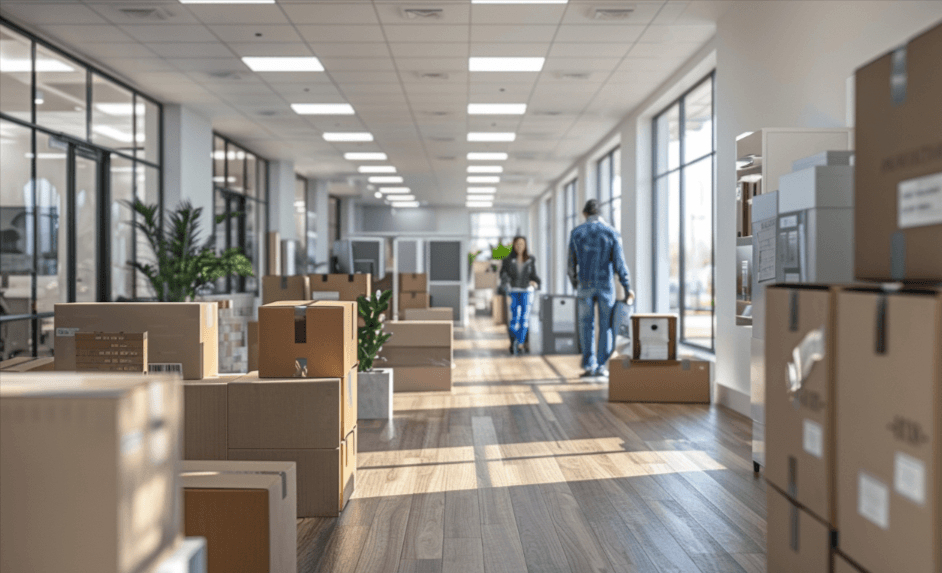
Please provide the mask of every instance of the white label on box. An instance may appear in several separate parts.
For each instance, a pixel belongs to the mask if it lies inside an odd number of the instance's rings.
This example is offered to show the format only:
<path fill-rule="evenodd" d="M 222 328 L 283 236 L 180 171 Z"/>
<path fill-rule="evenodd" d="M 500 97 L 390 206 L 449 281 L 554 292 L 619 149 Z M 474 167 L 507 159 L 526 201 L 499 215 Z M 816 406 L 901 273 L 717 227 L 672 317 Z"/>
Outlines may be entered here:
<path fill-rule="evenodd" d="M 897 452 L 895 456 L 894 471 L 894 489 L 900 495 L 919 505 L 925 505 L 925 488 L 926 476 L 925 465 L 923 461 L 902 452 Z"/>
<path fill-rule="evenodd" d="M 646 344 L 641 346 L 640 359 L 643 360 L 669 360 L 669 350 L 667 345 L 658 345 Z"/>
<path fill-rule="evenodd" d="M 884 483 L 864 472 L 860 472 L 858 476 L 858 514 L 886 531 L 889 526 L 889 489 Z"/>
<path fill-rule="evenodd" d="M 942 172 L 904 181 L 898 183 L 898 225 L 900 229 L 942 224 Z"/>
<path fill-rule="evenodd" d="M 142 431 L 132 431 L 122 435 L 120 439 L 120 452 L 122 456 L 125 456 L 133 453 L 142 446 L 144 437 Z"/>
<path fill-rule="evenodd" d="M 56 328 L 55 333 L 56 337 L 74 337 L 76 332 L 81 330 L 78 328 Z"/>
<path fill-rule="evenodd" d="M 149 373 L 174 373 L 183 375 L 183 367 L 182 363 L 149 363 L 148 366 Z"/>
<path fill-rule="evenodd" d="M 818 458 L 823 458 L 823 430 L 821 425 L 806 418 L 803 422 L 803 449 L 808 453 Z"/>

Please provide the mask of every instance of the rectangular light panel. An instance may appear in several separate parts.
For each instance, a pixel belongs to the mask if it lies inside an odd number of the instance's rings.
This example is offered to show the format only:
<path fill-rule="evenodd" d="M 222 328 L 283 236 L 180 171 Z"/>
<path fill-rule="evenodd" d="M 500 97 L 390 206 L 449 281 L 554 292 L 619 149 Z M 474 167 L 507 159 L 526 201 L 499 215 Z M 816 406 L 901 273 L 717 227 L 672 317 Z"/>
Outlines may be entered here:
<path fill-rule="evenodd" d="M 308 57 L 243 57 L 242 60 L 253 72 L 324 72 L 324 67 L 317 57 L 310 56 Z"/>
<path fill-rule="evenodd" d="M 386 195 L 399 194 L 407 194 L 411 193 L 411 189 L 408 187 L 379 187 L 379 192 Z"/>
<path fill-rule="evenodd" d="M 397 208 L 416 208 L 420 206 L 419 202 L 415 201 L 411 202 L 399 202 L 391 206 Z"/>
<path fill-rule="evenodd" d="M 508 159 L 508 154 L 501 152 L 469 152 L 467 155 L 467 159 L 471 161 L 502 161 Z"/>
<path fill-rule="evenodd" d="M 322 135 L 324 140 L 330 142 L 366 142 L 373 141 L 373 134 L 366 132 L 326 132 Z"/>
<path fill-rule="evenodd" d="M 487 201 L 468 201 L 466 204 L 467 207 L 474 208 L 488 208 L 493 206 L 493 202 Z"/>
<path fill-rule="evenodd" d="M 528 105 L 524 103 L 518 104 L 473 104 L 468 104 L 468 114 L 473 115 L 521 115 L 525 114 Z"/>
<path fill-rule="evenodd" d="M 351 161 L 383 161 L 387 160 L 387 154 L 380 152 L 348 152 L 344 154 L 344 159 Z"/>
<path fill-rule="evenodd" d="M 467 187 L 467 194 L 493 194 L 497 192 L 496 187 Z"/>
<path fill-rule="evenodd" d="M 541 71 L 545 61 L 545 57 L 469 57 L 469 71 L 474 72 L 537 72 Z"/>
<path fill-rule="evenodd" d="M 299 115 L 355 115 L 354 108 L 349 104 L 296 104 L 291 104 L 291 108 Z"/>
<path fill-rule="evenodd" d="M 503 166 L 498 166 L 472 165 L 467 167 L 467 173 L 503 173 Z"/>
<path fill-rule="evenodd" d="M 500 176 L 467 176 L 467 182 L 476 184 L 481 183 L 481 184 L 500 183 Z"/>
<path fill-rule="evenodd" d="M 393 166 L 358 166 L 358 173 L 395 173 L 397 169 Z"/>
<path fill-rule="evenodd" d="M 472 0 L 472 4 L 564 4 L 568 3 L 568 0 Z"/>
<path fill-rule="evenodd" d="M 467 136 L 467 142 L 515 142 L 516 134 L 512 132 L 469 132 Z"/>
<path fill-rule="evenodd" d="M 180 0 L 180 4 L 275 4 L 275 0 Z"/>
<path fill-rule="evenodd" d="M 368 178 L 368 183 L 379 184 L 390 184 L 403 183 L 403 177 L 399 176 L 372 176 Z"/>
<path fill-rule="evenodd" d="M 407 202 L 415 200 L 415 196 L 410 194 L 404 195 L 390 195 L 386 197 L 386 200 L 392 202 L 400 202 L 405 201 Z"/>

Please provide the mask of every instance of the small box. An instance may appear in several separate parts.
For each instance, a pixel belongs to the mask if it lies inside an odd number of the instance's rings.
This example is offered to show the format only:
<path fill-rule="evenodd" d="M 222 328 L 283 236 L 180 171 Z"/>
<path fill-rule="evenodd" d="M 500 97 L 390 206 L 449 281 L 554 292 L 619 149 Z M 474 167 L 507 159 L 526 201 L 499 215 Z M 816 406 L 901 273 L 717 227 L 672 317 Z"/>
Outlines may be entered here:
<path fill-rule="evenodd" d="M 185 381 L 183 385 L 184 407 L 184 423 L 183 460 L 225 460 L 227 456 L 228 442 L 228 385 L 243 375 L 223 375 L 218 377 L 196 381 Z"/>
<path fill-rule="evenodd" d="M 296 465 L 291 462 L 228 461 L 201 461 L 182 461 L 180 474 L 184 495 L 185 520 L 184 529 L 186 535 L 207 538 L 209 573 L 223 573 L 234 571 L 249 573 L 297 573 L 297 496 Z"/>
<path fill-rule="evenodd" d="M 256 321 L 250 321 L 247 325 L 247 368 L 248 372 L 258 371 L 259 343 L 259 323 Z"/>
<path fill-rule="evenodd" d="M 400 285 L 400 297 L 404 291 L 407 293 L 413 292 L 420 293 L 424 293 L 428 292 L 428 275 L 424 273 L 399 273 Z"/>
<path fill-rule="evenodd" d="M 75 332 L 76 352 L 76 371 L 105 371 L 147 373 L 147 333 L 101 332 Z"/>
<path fill-rule="evenodd" d="M 404 316 L 405 320 L 434 321 L 454 321 L 454 310 L 449 307 L 438 307 L 425 309 L 409 308 L 405 309 Z"/>
<path fill-rule="evenodd" d="M 633 352 L 632 359 L 637 360 L 676 360 L 677 352 L 677 316 L 666 314 L 632 314 L 632 324 Z"/>
<path fill-rule="evenodd" d="M 626 357 L 613 357 L 608 364 L 609 372 L 609 401 L 616 402 L 706 403 L 710 403 L 710 362 L 691 360 L 653 362 L 649 361 L 630 360 Z"/>
<path fill-rule="evenodd" d="M 307 276 L 300 275 L 290 276 L 275 275 L 262 277 L 262 290 L 263 304 L 268 304 L 279 301 L 306 300 L 310 300 L 309 280 Z"/>
<path fill-rule="evenodd" d="M 476 272 L 474 274 L 474 289 L 480 290 L 493 289 L 497 288 L 499 280 L 499 274 L 491 271 Z"/>
<path fill-rule="evenodd" d="M 442 391 L 450 392 L 452 388 L 452 366 L 398 366 L 393 368 L 394 372 L 394 392 Z"/>
<path fill-rule="evenodd" d="M 411 292 L 399 292 L 399 310 L 403 311 L 407 309 L 426 309 L 430 307 L 431 301 L 430 295 L 427 293 Z"/>
<path fill-rule="evenodd" d="M 357 362 L 357 307 L 355 302 L 345 301 L 281 301 L 259 307 L 259 376 L 265 378 L 289 378 L 298 376 L 311 378 L 344 377 Z"/>
<path fill-rule="evenodd" d="M 361 273 L 357 274 L 308 274 L 310 292 L 338 292 L 340 301 L 357 301 L 359 296 L 369 297 L 372 293 L 372 275 Z"/>
<path fill-rule="evenodd" d="M 831 557 L 831 532 L 827 525 L 814 517 L 793 503 L 774 487 L 767 487 L 767 539 L 768 573 L 829 573 Z"/>
<path fill-rule="evenodd" d="M 54 357 L 40 357 L 36 358 L 30 357 L 16 357 L 0 362 L 0 372 L 7 373 L 42 372 L 55 371 L 55 361 Z"/>
<path fill-rule="evenodd" d="M 167 375 L 55 373 L 0 376 L 0 571 L 93 571 L 97 573 L 132 573 L 148 569 L 178 539 L 181 527 L 181 503 L 176 468 L 181 452 L 182 393 L 180 381 Z"/>
<path fill-rule="evenodd" d="M 430 371 L 419 371 L 415 374 L 407 372 L 402 374 L 406 378 L 401 384 L 397 382 L 395 386 L 398 392 L 407 387 L 415 387 L 408 381 L 412 379 L 421 387 L 429 386 L 431 379 L 437 381 L 431 387 L 440 390 L 445 389 L 450 390 L 451 384 L 450 370 L 453 362 L 453 321 L 390 321 L 385 324 L 385 331 L 392 336 L 384 345 L 378 356 L 380 366 L 396 368 L 398 378 L 399 367 L 432 367 L 449 370 L 447 376 L 440 375 L 440 370 Z M 444 387 L 447 379 L 447 388 Z"/>

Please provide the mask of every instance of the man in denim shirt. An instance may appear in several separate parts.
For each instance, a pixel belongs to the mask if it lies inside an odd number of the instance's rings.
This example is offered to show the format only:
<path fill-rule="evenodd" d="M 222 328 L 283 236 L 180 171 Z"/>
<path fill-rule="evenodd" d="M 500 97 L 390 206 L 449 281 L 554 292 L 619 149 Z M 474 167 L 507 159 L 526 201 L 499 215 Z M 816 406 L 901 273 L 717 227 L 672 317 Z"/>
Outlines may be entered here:
<path fill-rule="evenodd" d="M 613 280 L 616 274 L 626 293 L 626 303 L 633 304 L 634 294 L 630 287 L 630 274 L 625 262 L 621 235 L 600 217 L 598 201 L 593 199 L 586 202 L 583 214 L 588 220 L 573 230 L 569 240 L 568 275 L 577 293 L 580 334 L 583 355 L 582 366 L 585 371 L 582 376 L 608 376 L 606 365 L 614 345 L 613 319 L 616 293 Z M 594 307 L 598 304 L 600 325 L 598 349 L 596 354 Z"/>

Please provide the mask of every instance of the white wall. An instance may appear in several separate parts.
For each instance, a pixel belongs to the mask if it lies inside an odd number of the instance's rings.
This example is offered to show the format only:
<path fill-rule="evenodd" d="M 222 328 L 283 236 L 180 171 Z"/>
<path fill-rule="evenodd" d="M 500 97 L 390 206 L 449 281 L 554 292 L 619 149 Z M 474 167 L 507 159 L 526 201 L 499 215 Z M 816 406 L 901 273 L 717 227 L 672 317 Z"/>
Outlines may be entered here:
<path fill-rule="evenodd" d="M 295 198 L 295 183 L 294 162 L 285 160 L 269 161 L 269 231 L 279 231 L 281 240 L 298 240 L 296 229 L 294 204 Z"/>
<path fill-rule="evenodd" d="M 327 188 L 328 182 L 324 180 L 308 179 L 308 195 L 309 201 L 313 200 L 313 205 L 309 204 L 308 208 L 316 213 L 316 231 L 317 235 L 316 254 L 316 260 L 318 263 L 325 262 L 329 262 L 329 255 L 331 247 L 332 237 L 329 236 L 328 227 L 329 194 Z M 322 272 L 326 267 L 317 270 Z"/>
<path fill-rule="evenodd" d="M 213 229 L 213 216 L 214 212 L 212 178 L 213 163 L 212 159 L 213 133 L 211 122 L 191 109 L 177 104 L 164 105 L 164 211 L 174 210 L 181 201 L 189 200 L 194 206 L 204 208 L 200 223 L 203 233 L 202 238 L 209 236 Z"/>
<path fill-rule="evenodd" d="M 431 234 L 462 235 L 471 236 L 470 219 L 467 208 L 402 208 L 394 210 L 386 206 L 357 205 L 354 227 L 356 234 L 414 234 L 418 233 Z"/>

